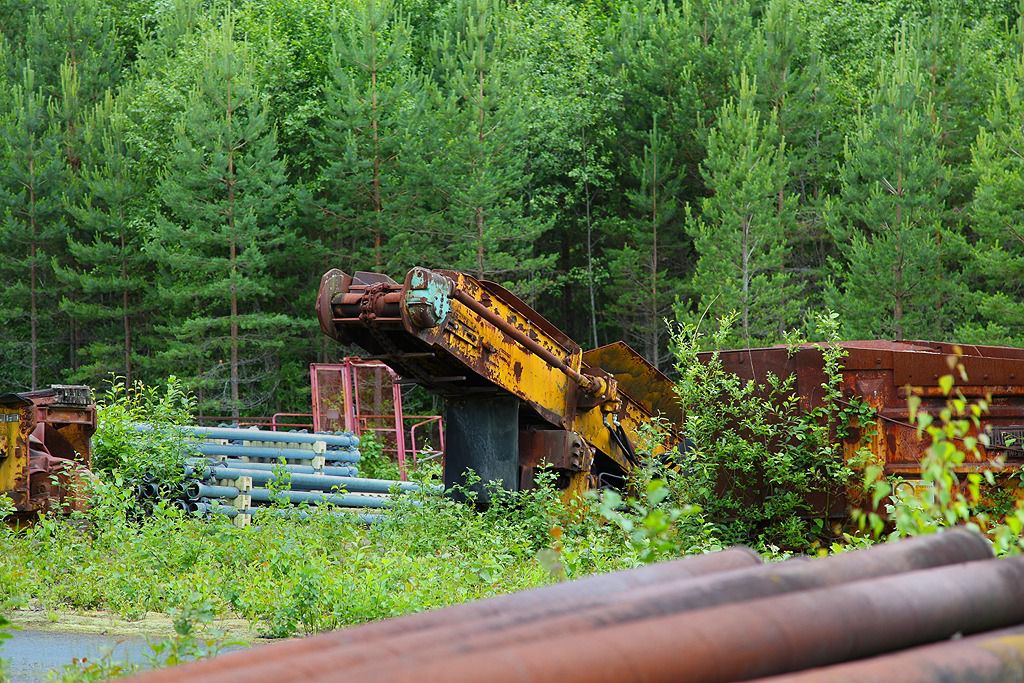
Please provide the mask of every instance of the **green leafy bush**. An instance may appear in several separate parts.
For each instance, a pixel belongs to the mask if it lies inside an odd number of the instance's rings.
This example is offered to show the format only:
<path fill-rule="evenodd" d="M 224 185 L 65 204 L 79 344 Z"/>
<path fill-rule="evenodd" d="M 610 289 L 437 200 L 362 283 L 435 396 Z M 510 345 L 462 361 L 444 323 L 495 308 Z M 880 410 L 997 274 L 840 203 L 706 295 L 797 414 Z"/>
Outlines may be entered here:
<path fill-rule="evenodd" d="M 383 444 L 379 438 L 372 432 L 366 432 L 360 438 L 359 448 L 360 454 L 359 471 L 361 476 L 371 478 L 398 480 L 400 473 L 397 463 L 384 453 Z"/>
<path fill-rule="evenodd" d="M 833 499 L 842 494 L 853 473 L 842 452 L 842 440 L 849 425 L 856 420 L 861 425 L 870 420 L 870 412 L 861 403 L 841 401 L 841 362 L 846 352 L 836 343 L 839 322 L 833 313 L 818 317 L 818 332 L 826 341 L 820 345 L 826 378 L 821 405 L 807 412 L 800 407 L 794 377 L 780 377 L 770 374 L 763 383 L 745 380 L 725 368 L 716 350 L 703 360 L 697 355 L 705 348 L 722 349 L 730 335 L 734 316 L 723 318 L 709 339 L 694 325 L 678 325 L 673 337 L 678 375 L 677 392 L 684 408 L 687 449 L 675 457 L 683 475 L 674 479 L 681 500 L 700 506 L 717 529 L 716 535 L 724 544 L 747 543 L 763 549 L 805 551 L 832 534 L 821 513 L 829 509 Z M 808 500 L 812 495 L 822 498 L 825 504 L 812 508 Z"/>
<path fill-rule="evenodd" d="M 181 382 L 172 376 L 161 386 L 148 386 L 138 382 L 128 385 L 120 378 L 114 378 L 98 401 L 98 427 L 93 439 L 92 469 L 126 484 L 136 483 L 148 476 L 169 485 L 182 481 L 184 457 L 195 453 L 192 443 L 177 427 L 191 422 L 195 404 L 193 396 L 185 390 Z M 141 432 L 136 425 L 142 423 L 149 425 L 150 429 Z"/>

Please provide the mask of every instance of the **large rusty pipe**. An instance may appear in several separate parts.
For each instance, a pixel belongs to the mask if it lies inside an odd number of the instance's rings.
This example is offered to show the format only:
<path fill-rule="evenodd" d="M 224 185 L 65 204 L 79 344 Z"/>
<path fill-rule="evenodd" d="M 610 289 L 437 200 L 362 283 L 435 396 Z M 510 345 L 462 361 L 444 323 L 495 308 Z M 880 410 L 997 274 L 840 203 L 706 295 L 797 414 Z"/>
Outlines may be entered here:
<path fill-rule="evenodd" d="M 623 571 L 585 577 L 577 580 L 382 621 L 305 638 L 270 644 L 246 652 L 231 653 L 183 667 L 152 672 L 139 676 L 137 680 L 178 683 L 182 676 L 197 676 L 196 680 L 220 681 L 227 671 L 233 675 L 244 671 L 247 677 L 264 680 L 263 671 L 283 662 L 298 662 L 328 647 L 353 646 L 444 626 L 453 621 L 469 621 L 497 616 L 512 611 L 535 614 L 537 619 L 606 603 L 612 596 L 666 581 L 697 577 L 759 565 L 762 561 L 756 553 L 746 547 L 736 547 L 728 550 L 693 556 Z"/>
<path fill-rule="evenodd" d="M 444 626 L 348 647 L 328 647 L 287 668 L 314 681 L 318 672 L 343 667 L 359 679 L 364 665 L 380 672 L 383 668 L 414 669 L 426 660 L 440 660 L 470 653 L 502 648 L 506 643 L 542 643 L 567 633 L 580 634 L 605 627 L 721 605 L 912 571 L 993 557 L 989 544 L 980 534 L 957 528 L 935 535 L 878 546 L 870 551 L 844 553 L 815 561 L 802 558 L 766 566 L 759 566 L 688 579 L 670 580 L 609 597 L 602 605 L 540 616 L 513 609 L 478 620 L 454 619 Z"/>
<path fill-rule="evenodd" d="M 953 683 L 1019 683 L 1024 680 L 1024 625 L 1012 628 L 910 649 L 895 653 L 796 673 L 759 679 L 750 683 Z"/>
<path fill-rule="evenodd" d="M 354 666 L 365 665 L 378 669 L 393 664 L 401 668 L 418 666 L 421 660 L 442 659 L 471 652 L 482 652 L 502 647 L 507 643 L 543 642 L 567 633 L 580 634 L 605 627 L 711 607 L 948 565 L 991 558 L 992 552 L 988 542 L 979 534 L 961 528 L 930 536 L 878 546 L 869 552 L 849 552 L 814 561 L 801 558 L 771 565 L 754 567 L 684 580 L 672 580 L 612 596 L 605 605 L 577 610 L 539 620 L 514 610 L 486 619 L 452 621 L 446 629 L 411 633 L 403 637 L 365 643 L 344 653 L 330 648 L 300 664 L 302 672 L 341 666 L 355 674 Z"/>
<path fill-rule="evenodd" d="M 1024 623 L 1024 556 L 1010 559 L 978 561 L 699 610 L 548 639 L 540 647 L 533 641 L 436 661 L 420 662 L 406 670 L 363 668 L 360 679 L 367 682 L 454 683 L 485 681 L 492 683 L 610 683 L 628 680 L 649 683 L 726 683 L 838 663 L 947 639 L 957 632 L 972 634 Z M 307 677 L 303 680 L 328 680 L 331 676 Z"/>

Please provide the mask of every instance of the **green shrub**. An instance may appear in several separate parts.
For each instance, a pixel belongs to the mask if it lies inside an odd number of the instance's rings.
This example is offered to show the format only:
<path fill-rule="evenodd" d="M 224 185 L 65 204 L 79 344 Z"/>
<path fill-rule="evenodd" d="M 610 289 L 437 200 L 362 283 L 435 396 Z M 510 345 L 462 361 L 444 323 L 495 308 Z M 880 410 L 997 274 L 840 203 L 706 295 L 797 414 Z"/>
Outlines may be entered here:
<path fill-rule="evenodd" d="M 195 402 L 192 396 L 175 377 L 170 377 L 163 386 L 147 386 L 138 381 L 128 386 L 121 378 L 114 378 L 98 401 L 98 427 L 93 439 L 92 463 L 94 471 L 118 480 L 125 485 L 137 483 L 148 475 L 171 486 L 183 478 L 183 465 L 185 457 L 196 453 L 192 439 L 187 438 L 177 427 L 191 423 Z M 149 425 L 149 430 L 141 431 L 135 426 L 141 423 Z"/>
<path fill-rule="evenodd" d="M 684 411 L 688 449 L 675 457 L 683 476 L 673 478 L 679 500 L 699 506 L 716 528 L 715 535 L 726 544 L 746 543 L 762 549 L 804 552 L 830 537 L 831 529 L 819 515 L 830 507 L 834 498 L 842 494 L 853 473 L 843 456 L 841 443 L 847 428 L 855 419 L 862 425 L 871 420 L 871 412 L 862 403 L 841 401 L 841 363 L 846 351 L 832 342 L 837 339 L 838 321 L 834 313 L 818 317 L 818 334 L 826 340 L 817 347 L 822 351 L 826 379 L 822 405 L 808 412 L 801 409 L 795 387 L 795 377 L 778 377 L 770 373 L 763 383 L 744 380 L 725 368 L 716 350 L 704 361 L 697 356 L 706 346 L 717 350 L 726 344 L 734 317 L 723 318 L 710 338 L 706 338 L 695 325 L 679 325 L 673 335 L 679 379 L 677 389 Z M 826 499 L 821 510 L 813 510 L 807 501 L 812 494 Z"/>

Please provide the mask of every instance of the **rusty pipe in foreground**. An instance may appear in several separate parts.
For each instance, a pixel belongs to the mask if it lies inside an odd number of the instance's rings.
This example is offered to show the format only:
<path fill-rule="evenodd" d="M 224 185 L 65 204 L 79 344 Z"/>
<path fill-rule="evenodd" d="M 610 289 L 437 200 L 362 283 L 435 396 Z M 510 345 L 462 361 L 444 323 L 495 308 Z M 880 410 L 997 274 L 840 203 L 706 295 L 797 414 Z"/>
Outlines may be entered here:
<path fill-rule="evenodd" d="M 1019 683 L 1024 680 L 1024 625 L 1014 628 L 946 641 L 882 656 L 790 674 L 760 679 L 751 683 L 878 683 L 982 683 Z"/>
<path fill-rule="evenodd" d="M 958 632 L 971 634 L 1024 623 L 1024 557 L 979 561 L 710 608 L 546 639 L 539 648 L 536 642 L 513 643 L 485 652 L 475 652 L 438 661 L 418 662 L 404 670 L 364 668 L 359 679 L 366 682 L 414 683 L 617 683 L 625 680 L 648 683 L 725 683 L 847 661 L 946 639 Z M 318 680 L 335 680 L 335 676 L 325 673 Z"/>
<path fill-rule="evenodd" d="M 682 558 L 623 571 L 591 576 L 572 581 L 367 624 L 304 638 L 269 644 L 252 650 L 225 654 L 213 659 L 146 673 L 129 680 L 179 683 L 182 677 L 218 681 L 225 675 L 236 675 L 243 671 L 250 677 L 263 681 L 263 671 L 280 662 L 300 662 L 311 655 L 333 646 L 354 646 L 380 639 L 390 639 L 404 634 L 433 629 L 453 621 L 468 621 L 493 617 L 513 611 L 534 614 L 537 620 L 552 615 L 602 604 L 615 595 L 665 581 L 698 577 L 762 564 L 760 556 L 748 548 L 739 546 L 727 550 Z M 291 673 L 286 680 L 294 677 L 294 665 L 287 667 Z"/>
<path fill-rule="evenodd" d="M 508 643 L 540 642 L 569 633 L 576 635 L 610 626 L 784 594 L 833 586 L 941 566 L 992 558 L 991 546 L 980 534 L 963 529 L 952 529 L 938 534 L 877 546 L 869 551 L 850 552 L 815 560 L 800 558 L 779 563 L 713 574 L 703 577 L 664 582 L 611 597 L 605 605 L 575 610 L 541 620 L 510 611 L 488 619 L 452 621 L 448 627 L 359 645 L 345 650 L 327 648 L 292 667 L 293 674 L 308 674 L 307 680 L 317 680 L 316 672 L 343 666 L 356 678 L 361 665 L 377 670 L 413 668 L 428 660 L 442 660 L 454 656 L 497 649 Z"/>
<path fill-rule="evenodd" d="M 545 641 L 569 633 L 577 635 L 603 627 L 763 597 L 992 557 L 991 547 L 981 535 L 964 529 L 953 529 L 941 533 L 815 560 L 798 559 L 770 565 L 666 581 L 610 596 L 600 605 L 587 608 L 577 604 L 559 613 L 548 609 L 542 614 L 512 608 L 480 619 L 453 618 L 431 629 L 355 644 L 329 644 L 299 661 L 281 661 L 264 664 L 246 677 L 269 681 L 288 675 L 322 681 L 323 673 L 342 668 L 358 679 L 364 666 L 376 670 L 414 668 L 424 662 L 498 648 L 510 642 L 520 643 Z M 340 633 L 357 633 L 361 626 Z"/>

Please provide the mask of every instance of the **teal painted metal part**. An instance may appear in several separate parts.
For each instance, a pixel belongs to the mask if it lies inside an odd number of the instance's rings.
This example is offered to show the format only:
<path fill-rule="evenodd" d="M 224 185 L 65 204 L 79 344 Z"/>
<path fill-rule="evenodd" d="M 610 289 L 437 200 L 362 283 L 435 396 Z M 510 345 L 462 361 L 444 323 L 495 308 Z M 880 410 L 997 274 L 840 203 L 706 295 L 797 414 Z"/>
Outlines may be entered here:
<path fill-rule="evenodd" d="M 301 491 L 282 491 L 275 494 L 267 488 L 253 488 L 248 494 L 253 502 L 270 503 L 282 499 L 294 504 L 305 502 L 311 504 L 330 504 L 341 507 L 358 507 L 383 508 L 393 503 L 389 497 L 367 495 L 355 493 L 347 494 L 330 494 Z"/>
<path fill-rule="evenodd" d="M 186 496 L 191 500 L 198 500 L 202 498 L 212 498 L 233 499 L 239 495 L 239 489 L 235 487 L 230 486 L 210 485 L 195 481 L 188 483 L 186 490 Z"/>
<path fill-rule="evenodd" d="M 334 467 L 326 466 L 318 470 L 309 465 L 284 464 L 276 463 L 252 462 L 233 459 L 224 460 L 201 458 L 190 458 L 185 461 L 190 465 L 197 466 L 201 465 L 206 467 L 223 466 L 233 468 L 268 471 L 273 471 L 279 468 L 283 468 L 290 473 L 317 474 L 322 474 L 331 476 L 358 477 L 358 468 L 354 466 L 340 466 Z"/>
<path fill-rule="evenodd" d="M 343 448 L 353 448 L 358 446 L 359 438 L 351 433 L 338 434 L 294 432 L 288 431 L 271 431 L 242 428 L 220 427 L 209 427 L 192 425 L 178 427 L 182 432 L 199 438 L 237 440 L 265 441 L 279 443 L 300 443 L 307 444 L 321 441 L 328 445 Z M 152 426 L 145 423 L 136 423 L 135 428 L 139 431 L 152 431 Z"/>
<path fill-rule="evenodd" d="M 351 494 L 330 494 L 300 491 L 283 491 L 275 493 L 265 488 L 254 488 L 244 493 L 254 502 L 272 503 L 278 500 L 284 500 L 290 503 L 329 504 L 341 507 L 360 507 L 381 508 L 386 507 L 392 502 L 389 497 L 355 493 Z M 208 485 L 196 482 L 191 488 L 190 492 L 196 492 L 195 501 L 204 498 L 231 499 L 243 495 L 237 487 Z"/>
<path fill-rule="evenodd" d="M 421 268 L 414 268 L 409 275 L 409 281 L 404 303 L 412 323 L 421 328 L 430 328 L 443 324 L 447 319 L 451 311 L 451 296 L 454 285 L 450 279 L 438 273 Z"/>

